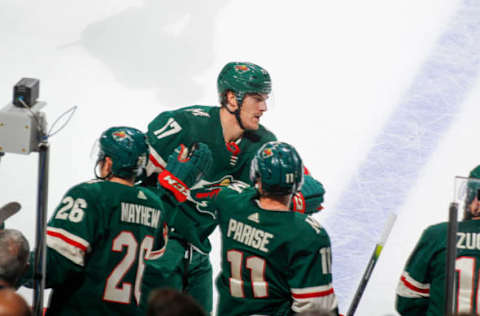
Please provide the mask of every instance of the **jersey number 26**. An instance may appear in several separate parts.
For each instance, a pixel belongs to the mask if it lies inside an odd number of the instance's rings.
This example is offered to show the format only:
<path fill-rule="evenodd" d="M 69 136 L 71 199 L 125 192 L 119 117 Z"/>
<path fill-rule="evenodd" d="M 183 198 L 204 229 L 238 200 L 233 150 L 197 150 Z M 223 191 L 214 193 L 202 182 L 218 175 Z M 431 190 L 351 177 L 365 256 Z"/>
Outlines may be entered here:
<path fill-rule="evenodd" d="M 107 278 L 104 291 L 103 300 L 111 302 L 126 304 L 130 304 L 132 292 L 132 284 L 128 282 L 121 281 L 133 265 L 137 264 L 136 275 L 134 285 L 134 295 L 137 305 L 140 305 L 141 288 L 142 280 L 145 267 L 144 259 L 147 258 L 152 248 L 154 240 L 153 236 L 145 236 L 139 247 L 136 237 L 130 231 L 122 231 L 113 239 L 112 248 L 112 252 L 122 252 L 125 247 L 126 249 L 126 253 L 122 260 L 120 261 Z"/>

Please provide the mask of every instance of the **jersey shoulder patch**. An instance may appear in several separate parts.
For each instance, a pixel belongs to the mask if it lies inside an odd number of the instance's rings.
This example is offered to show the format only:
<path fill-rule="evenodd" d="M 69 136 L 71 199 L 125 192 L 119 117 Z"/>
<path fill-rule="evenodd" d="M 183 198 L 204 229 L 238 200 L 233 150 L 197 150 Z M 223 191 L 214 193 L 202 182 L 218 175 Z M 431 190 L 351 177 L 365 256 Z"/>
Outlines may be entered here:
<path fill-rule="evenodd" d="M 194 105 L 196 106 L 191 106 L 183 109 L 182 111 L 187 113 L 193 116 L 193 117 L 197 117 L 210 118 L 211 116 L 210 112 L 212 107 L 208 106 L 202 106 Z"/>
<path fill-rule="evenodd" d="M 196 105 L 187 107 L 171 112 L 172 114 L 170 118 L 172 124 L 176 125 L 177 130 L 185 134 L 188 139 L 197 140 L 206 141 L 202 139 L 207 137 L 207 139 L 211 138 L 211 134 L 216 131 L 216 127 L 220 128 L 219 115 L 219 107 L 209 106 L 202 106 Z"/>
<path fill-rule="evenodd" d="M 220 109 L 218 107 L 210 106 L 196 105 L 191 106 L 185 107 L 175 111 L 175 113 L 177 117 L 181 117 L 186 120 L 188 121 L 193 120 L 199 120 L 208 119 L 213 117 L 216 109 Z"/>

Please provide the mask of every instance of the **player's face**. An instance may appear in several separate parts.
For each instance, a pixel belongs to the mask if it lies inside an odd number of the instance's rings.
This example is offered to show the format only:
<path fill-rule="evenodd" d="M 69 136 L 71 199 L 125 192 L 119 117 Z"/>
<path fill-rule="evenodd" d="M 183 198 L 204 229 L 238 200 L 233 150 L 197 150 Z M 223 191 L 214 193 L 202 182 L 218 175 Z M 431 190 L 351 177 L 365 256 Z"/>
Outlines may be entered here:
<path fill-rule="evenodd" d="M 244 98 L 240 112 L 240 116 L 242 123 L 247 130 L 258 130 L 260 122 L 260 118 L 267 109 L 267 104 L 266 102 L 268 98 L 268 94 L 247 94 Z"/>
<path fill-rule="evenodd" d="M 475 198 L 471 203 L 469 206 L 469 209 L 472 214 L 472 216 L 477 217 L 480 212 L 480 200 L 479 202 L 478 197 L 475 197 Z"/>

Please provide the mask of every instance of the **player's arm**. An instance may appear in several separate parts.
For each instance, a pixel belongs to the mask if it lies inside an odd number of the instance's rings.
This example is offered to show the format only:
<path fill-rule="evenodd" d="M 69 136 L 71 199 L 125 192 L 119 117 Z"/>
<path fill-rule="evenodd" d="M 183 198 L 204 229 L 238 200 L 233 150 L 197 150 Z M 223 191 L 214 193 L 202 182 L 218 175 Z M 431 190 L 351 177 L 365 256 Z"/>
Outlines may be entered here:
<path fill-rule="evenodd" d="M 147 176 L 163 171 L 167 163 L 169 155 L 171 154 L 178 145 L 183 144 L 190 145 L 187 130 L 184 123 L 175 111 L 167 111 L 160 114 L 148 125 L 148 129 L 146 135 L 148 140 L 150 153 L 149 157 L 149 161 L 147 165 Z"/>
<path fill-rule="evenodd" d="M 400 278 L 396 291 L 396 310 L 402 315 L 425 315 L 429 304 L 430 282 L 429 271 L 430 269 L 429 264 L 434 253 L 434 247 L 432 238 L 428 236 L 428 231 L 425 231 L 408 260 L 405 268 Z"/>
<path fill-rule="evenodd" d="M 306 229 L 309 230 L 302 233 L 304 237 L 299 246 L 295 247 L 295 252 L 291 258 L 290 267 L 290 273 L 291 277 L 288 281 L 290 288 L 293 303 L 291 307 L 292 311 L 299 313 L 305 311 L 322 309 L 331 311 L 338 315 L 338 305 L 332 282 L 332 271 L 331 267 L 332 261 L 330 240 L 325 230 L 311 217 L 307 217 L 306 221 L 308 225 Z"/>
<path fill-rule="evenodd" d="M 95 207 L 95 203 L 91 203 L 85 190 L 77 186 L 70 190 L 63 198 L 47 225 L 46 234 L 46 259 L 47 263 L 46 268 L 46 287 L 51 287 L 63 283 L 76 273 L 81 273 L 84 269 L 88 254 L 91 250 L 91 244 L 96 239 L 97 225 L 96 214 L 99 214 Z M 34 264 L 31 262 L 30 266 L 23 280 L 26 281 L 33 275 L 33 271 Z M 32 285 L 28 281 L 26 286 Z M 33 259 L 33 253 L 30 258 Z"/>
<path fill-rule="evenodd" d="M 322 209 L 322 205 L 324 198 L 325 190 L 323 186 L 319 181 L 315 179 L 306 171 L 304 179 L 304 183 L 300 192 L 298 192 L 293 196 L 291 204 L 291 210 L 302 213 L 311 214 L 318 212 Z"/>
<path fill-rule="evenodd" d="M 169 156 L 167 165 L 166 165 L 164 170 L 158 175 L 158 181 L 159 185 L 173 194 L 178 202 L 185 202 L 189 196 L 190 188 L 200 180 L 209 170 L 213 163 L 212 153 L 206 144 L 198 143 L 188 148 L 182 144 L 176 148 L 174 152 Z"/>

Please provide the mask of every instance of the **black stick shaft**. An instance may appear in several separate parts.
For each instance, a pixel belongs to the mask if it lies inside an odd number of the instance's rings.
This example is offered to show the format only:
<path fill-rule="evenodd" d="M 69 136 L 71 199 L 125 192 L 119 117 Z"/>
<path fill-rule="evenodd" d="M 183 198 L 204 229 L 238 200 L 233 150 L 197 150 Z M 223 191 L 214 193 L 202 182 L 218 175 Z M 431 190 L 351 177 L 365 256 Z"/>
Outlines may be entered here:
<path fill-rule="evenodd" d="M 368 263 L 367 267 L 363 275 L 360 283 L 357 289 L 353 299 L 346 316 L 353 316 L 357 308 L 361 298 L 364 292 L 371 275 L 376 264 L 381 251 L 382 245 L 377 244 Z"/>
<path fill-rule="evenodd" d="M 356 310 L 370 278 L 380 255 L 396 220 L 396 214 L 391 214 L 387 220 L 380 240 L 376 245 L 360 282 L 346 316 L 353 316 Z"/>
<path fill-rule="evenodd" d="M 445 281 L 446 279 L 445 298 L 445 315 L 449 316 L 453 314 L 453 310 L 454 287 L 455 271 L 456 249 L 456 238 L 458 222 L 458 204 L 454 202 L 450 204 L 449 213 L 448 233 L 447 238 L 446 265 L 445 274 L 446 272 Z"/>

